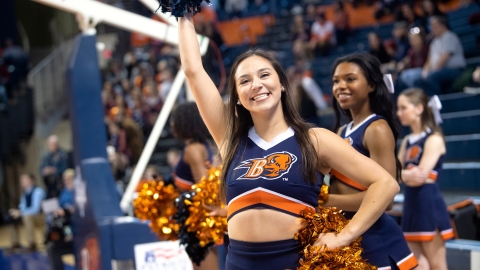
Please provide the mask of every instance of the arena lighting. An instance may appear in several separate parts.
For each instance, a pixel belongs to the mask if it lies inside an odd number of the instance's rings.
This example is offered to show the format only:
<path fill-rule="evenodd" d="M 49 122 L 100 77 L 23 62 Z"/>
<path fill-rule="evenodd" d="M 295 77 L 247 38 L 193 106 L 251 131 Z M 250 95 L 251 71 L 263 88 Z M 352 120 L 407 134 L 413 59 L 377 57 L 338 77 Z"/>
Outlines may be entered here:
<path fill-rule="evenodd" d="M 415 28 L 411 28 L 410 31 L 411 34 L 419 34 L 420 32 L 420 28 L 418 27 L 413 27 Z"/>
<path fill-rule="evenodd" d="M 103 23 L 132 32 L 136 32 L 158 40 L 163 41 L 172 45 L 178 45 L 178 31 L 176 19 L 171 16 L 159 12 L 155 13 L 169 23 L 167 24 L 120 9 L 100 2 L 89 0 L 31 0 L 38 3 L 83 16 L 84 22 L 88 22 L 90 29 L 84 29 L 84 34 L 87 34 L 97 23 Z M 121 210 L 127 212 L 131 203 L 136 188 L 150 159 L 162 131 L 173 107 L 182 86 L 185 80 L 185 75 L 183 70 L 179 70 L 164 104 L 133 173 L 129 183 L 120 203 Z M 206 36 L 197 35 L 200 45 L 200 52 L 203 57 L 208 48 L 209 40 Z M 155 0 L 141 0 L 142 3 L 152 10 L 156 10 L 160 4 Z M 79 25 L 81 29 L 83 25 Z"/>

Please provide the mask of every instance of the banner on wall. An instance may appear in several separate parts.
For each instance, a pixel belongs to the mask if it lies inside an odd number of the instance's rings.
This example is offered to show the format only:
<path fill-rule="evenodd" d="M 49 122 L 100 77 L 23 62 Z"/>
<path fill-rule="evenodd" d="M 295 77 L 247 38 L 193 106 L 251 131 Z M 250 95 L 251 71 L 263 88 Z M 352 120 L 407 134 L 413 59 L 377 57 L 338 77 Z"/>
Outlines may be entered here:
<path fill-rule="evenodd" d="M 183 247 L 181 247 L 179 241 L 164 241 L 158 242 L 135 245 L 134 248 L 136 270 L 152 270 L 156 269 L 173 270 L 193 270 L 192 264 L 188 256 Z"/>

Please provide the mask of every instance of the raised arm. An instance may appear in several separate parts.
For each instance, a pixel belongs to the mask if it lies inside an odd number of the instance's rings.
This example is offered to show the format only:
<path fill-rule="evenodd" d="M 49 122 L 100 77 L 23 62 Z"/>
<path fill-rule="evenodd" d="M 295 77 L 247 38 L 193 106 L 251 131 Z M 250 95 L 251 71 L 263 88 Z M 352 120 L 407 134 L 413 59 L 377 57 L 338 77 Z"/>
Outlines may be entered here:
<path fill-rule="evenodd" d="M 312 132 L 312 141 L 316 143 L 316 148 L 321 161 L 320 170 L 323 172 L 329 171 L 332 167 L 351 179 L 355 179 L 358 183 L 367 188 L 361 204 L 356 214 L 349 223 L 338 235 L 332 234 L 328 234 L 320 237 L 316 244 L 322 246 L 326 244 L 330 249 L 347 245 L 356 238 L 365 232 L 380 217 L 399 190 L 399 185 L 395 180 L 388 172 L 375 162 L 359 153 L 345 141 L 330 131 L 323 129 L 314 129 Z"/>
<path fill-rule="evenodd" d="M 193 22 L 193 17 L 189 14 L 185 14 L 185 17 L 179 19 L 178 25 L 179 43 L 180 56 L 182 67 L 185 73 L 189 87 L 192 91 L 201 115 L 205 123 L 217 145 L 220 149 L 224 139 L 226 122 L 224 117 L 226 109 L 222 99 L 215 85 L 209 76 L 203 68 L 199 45 Z"/>

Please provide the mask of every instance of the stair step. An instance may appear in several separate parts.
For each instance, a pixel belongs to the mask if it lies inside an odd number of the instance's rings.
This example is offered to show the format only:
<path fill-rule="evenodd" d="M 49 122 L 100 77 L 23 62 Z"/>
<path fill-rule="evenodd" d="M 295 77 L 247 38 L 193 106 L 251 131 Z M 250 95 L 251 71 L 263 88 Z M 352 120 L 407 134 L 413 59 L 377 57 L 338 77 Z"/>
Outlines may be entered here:
<path fill-rule="evenodd" d="M 465 162 L 463 163 L 444 163 L 443 168 L 438 181 L 439 181 L 440 189 L 446 191 L 459 191 L 476 192 L 480 191 L 480 162 Z"/>
<path fill-rule="evenodd" d="M 446 113 L 442 114 L 443 121 L 442 128 L 445 135 L 462 135 L 480 133 L 480 110 L 468 110 L 470 111 L 465 111 Z"/>
<path fill-rule="evenodd" d="M 466 135 L 459 135 L 445 136 L 446 146 L 447 150 L 446 159 L 448 162 L 457 161 L 480 160 L 480 134 L 470 134 Z"/>
<path fill-rule="evenodd" d="M 439 97 L 441 101 L 442 105 L 441 113 L 445 113 L 462 111 L 475 110 L 480 108 L 480 95 L 473 95 L 462 93 L 453 93 L 455 94 L 440 95 Z"/>

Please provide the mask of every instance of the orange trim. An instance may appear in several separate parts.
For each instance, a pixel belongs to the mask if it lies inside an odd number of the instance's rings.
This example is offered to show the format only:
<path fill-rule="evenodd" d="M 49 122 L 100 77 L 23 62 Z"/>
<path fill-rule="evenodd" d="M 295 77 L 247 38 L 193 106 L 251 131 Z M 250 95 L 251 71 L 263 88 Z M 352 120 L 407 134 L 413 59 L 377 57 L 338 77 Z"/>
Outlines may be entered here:
<path fill-rule="evenodd" d="M 436 181 L 438 176 L 438 172 L 433 170 L 429 173 L 429 174 L 428 178 Z"/>
<path fill-rule="evenodd" d="M 455 239 L 458 239 L 458 233 L 455 223 L 453 219 L 450 219 L 450 221 L 453 231 L 454 231 Z"/>
<path fill-rule="evenodd" d="M 175 181 L 175 185 L 179 188 L 186 191 L 191 190 L 193 183 L 187 182 L 191 184 L 184 183 L 188 181 L 186 181 L 175 176 L 174 181 Z"/>
<path fill-rule="evenodd" d="M 228 212 L 227 217 L 230 218 L 230 215 L 242 209 L 252 205 L 260 204 L 265 204 L 294 214 L 299 215 L 301 211 L 305 209 L 306 205 L 295 202 L 290 200 L 261 190 L 257 190 L 257 191 L 247 194 L 233 201 L 228 207 Z"/>
<path fill-rule="evenodd" d="M 465 207 L 468 205 L 473 203 L 473 201 L 472 199 L 468 199 L 463 201 L 447 206 L 447 211 L 451 211 Z"/>
<path fill-rule="evenodd" d="M 441 234 L 442 239 L 445 241 L 451 239 L 453 239 L 455 236 L 455 234 L 453 230 L 446 232 Z"/>
<path fill-rule="evenodd" d="M 434 170 L 432 170 L 429 174 L 428 179 L 432 179 L 430 180 L 436 181 L 438 177 L 438 172 Z M 415 167 L 416 167 L 415 165 L 411 164 L 410 163 L 407 167 L 408 170 L 410 170 L 414 168 Z"/>
<path fill-rule="evenodd" d="M 415 257 L 412 252 L 411 256 L 406 260 L 404 261 L 400 264 L 398 266 L 400 270 L 410 270 L 418 266 L 418 263 Z"/>
<path fill-rule="evenodd" d="M 433 240 L 435 235 L 405 235 L 405 237 L 406 241 L 413 242 L 428 242 Z"/>
<path fill-rule="evenodd" d="M 365 187 L 350 179 L 339 172 L 333 169 L 331 171 L 331 175 L 336 177 L 339 180 L 345 184 L 360 190 L 363 191 L 368 190 Z"/>

